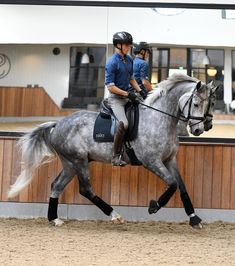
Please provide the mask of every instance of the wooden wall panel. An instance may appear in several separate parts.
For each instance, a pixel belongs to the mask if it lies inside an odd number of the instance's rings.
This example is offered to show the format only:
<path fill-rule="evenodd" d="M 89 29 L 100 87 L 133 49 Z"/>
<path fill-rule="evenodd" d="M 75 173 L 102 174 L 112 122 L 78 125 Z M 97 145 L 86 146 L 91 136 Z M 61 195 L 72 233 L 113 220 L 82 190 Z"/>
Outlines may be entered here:
<path fill-rule="evenodd" d="M 220 208 L 221 204 L 221 195 L 222 177 L 222 163 L 221 163 L 223 160 L 223 148 L 221 147 L 216 147 L 215 149 L 214 147 L 213 158 L 213 167 L 212 186 L 212 192 L 213 190 L 212 197 L 212 203 L 211 207 L 214 208 Z"/>
<path fill-rule="evenodd" d="M 211 146 L 209 146 L 205 148 L 204 154 L 204 158 L 203 173 L 204 171 L 203 180 L 203 188 L 202 186 L 203 195 L 202 206 L 203 204 L 204 208 L 211 208 L 212 200 L 212 183 L 213 165 L 213 147 Z"/>
<path fill-rule="evenodd" d="M 185 166 L 184 175 L 183 179 L 189 195 L 193 202 L 193 188 L 194 172 L 195 156 L 194 151 L 195 153 L 195 146 L 191 145 L 193 146 L 186 146 L 185 153 Z"/>
<path fill-rule="evenodd" d="M 112 188 L 111 187 L 111 165 L 109 164 L 103 164 L 103 168 L 102 181 L 103 179 L 102 186 L 102 194 L 101 196 L 104 201 L 110 202 L 111 197 L 110 192 Z M 131 187 L 131 182 L 130 185 Z M 129 195 L 129 190 L 128 193 Z"/>
<path fill-rule="evenodd" d="M 129 205 L 133 206 L 137 206 L 138 202 L 138 173 L 139 167 L 137 166 L 132 166 L 131 169 L 129 179 Z"/>
<path fill-rule="evenodd" d="M 3 164 L 4 152 L 4 140 L 0 140 L 0 200 L 2 200 L 3 190 L 4 189 L 3 184 L 3 168 L 4 162 Z"/>
<path fill-rule="evenodd" d="M 181 144 L 177 158 L 180 171 L 185 182 L 189 194 L 195 207 L 200 208 L 212 208 L 235 209 L 235 164 L 233 163 L 235 159 L 235 145 L 223 145 Z M 148 206 L 149 200 L 158 198 L 164 192 L 166 185 L 161 179 L 142 167 L 132 166 L 127 166 L 123 168 L 117 167 L 93 161 L 90 165 L 90 176 L 94 191 L 107 202 L 113 205 L 132 206 Z M 21 202 L 49 202 L 51 184 L 62 169 L 61 163 L 57 158 L 52 162 L 43 166 L 37 171 L 31 184 L 20 193 L 21 194 L 12 201 Z M 16 176 L 20 173 L 21 167 L 19 159 L 20 155 L 16 146 L 16 139 L 7 137 L 0 137 L 0 201 L 8 201 L 7 194 L 10 184 L 14 183 Z M 77 177 L 74 177 L 63 193 L 60 198 L 60 203 L 90 204 L 89 201 L 79 194 L 79 187 Z M 168 204 L 167 207 L 183 207 L 178 192 Z"/>
<path fill-rule="evenodd" d="M 0 87 L 0 116 L 15 116 L 19 117 L 40 116 L 65 116 L 75 111 L 73 110 L 61 110 L 50 97 L 44 89 L 45 88 L 36 88 L 14 87 Z"/>
<path fill-rule="evenodd" d="M 235 150 L 233 147 L 232 149 L 232 155 L 231 160 L 232 164 L 231 169 L 231 187 L 230 185 L 231 190 L 230 195 L 231 195 L 230 206 L 231 209 L 235 209 L 235 195 L 234 197 L 235 193 Z"/>
<path fill-rule="evenodd" d="M 130 184 L 129 183 L 129 179 L 131 168 L 129 165 L 125 170 L 125 167 L 121 168 L 120 177 L 120 191 L 119 204 L 125 206 L 125 205 L 129 205 L 129 188 Z"/>
<path fill-rule="evenodd" d="M 204 160 L 204 146 L 202 146 L 198 145 L 195 149 L 194 158 L 194 165 L 193 182 L 193 199 L 194 205 L 195 207 L 202 206 L 203 192 L 203 186 Z"/>
<path fill-rule="evenodd" d="M 13 153 L 13 143 L 15 143 L 11 140 L 5 140 L 4 143 L 4 151 L 3 162 L 2 177 L 3 175 L 2 182 L 2 189 L 1 200 L 6 201 L 8 200 L 7 195 L 8 188 L 10 187 L 12 176 L 12 171 Z"/>
<path fill-rule="evenodd" d="M 231 187 L 230 189 L 231 183 L 231 163 L 232 165 L 231 158 L 231 147 L 224 147 L 223 150 L 223 156 L 222 165 L 223 169 L 222 176 L 222 184 L 221 189 L 222 187 L 221 196 L 221 207 L 226 209 L 230 207 L 230 195 Z"/>

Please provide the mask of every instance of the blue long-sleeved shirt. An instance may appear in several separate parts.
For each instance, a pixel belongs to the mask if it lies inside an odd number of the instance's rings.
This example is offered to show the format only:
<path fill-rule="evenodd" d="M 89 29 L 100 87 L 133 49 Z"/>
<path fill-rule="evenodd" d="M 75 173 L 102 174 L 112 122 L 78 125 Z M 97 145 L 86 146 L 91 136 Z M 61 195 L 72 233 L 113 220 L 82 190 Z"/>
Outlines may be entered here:
<path fill-rule="evenodd" d="M 134 77 L 140 87 L 143 88 L 142 80 L 149 80 L 149 67 L 148 63 L 144 60 L 138 57 L 137 57 L 134 59 L 133 68 Z"/>
<path fill-rule="evenodd" d="M 130 80 L 134 78 L 133 75 L 133 62 L 132 58 L 128 55 L 124 57 L 123 57 L 117 53 L 114 53 L 109 59 L 106 64 L 105 81 L 105 85 L 108 86 L 114 86 L 114 85 L 123 90 L 128 91 L 130 83 Z"/>

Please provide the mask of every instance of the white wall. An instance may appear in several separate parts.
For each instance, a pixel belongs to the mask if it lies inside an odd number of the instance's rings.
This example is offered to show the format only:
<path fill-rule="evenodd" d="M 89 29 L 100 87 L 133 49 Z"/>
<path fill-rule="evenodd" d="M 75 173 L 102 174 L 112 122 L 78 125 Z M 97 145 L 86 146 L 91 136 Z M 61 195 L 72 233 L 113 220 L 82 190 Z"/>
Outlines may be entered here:
<path fill-rule="evenodd" d="M 69 77 L 69 45 L 0 45 L 0 53 L 7 55 L 9 57 L 11 64 L 11 69 L 8 75 L 1 79 L 0 80 L 0 86 L 25 86 L 28 84 L 37 84 L 45 88 L 47 92 L 56 103 L 59 107 L 64 97 L 68 97 Z M 60 55 L 54 56 L 51 50 L 55 47 L 59 47 L 61 51 Z M 0 73 L 2 73 L 4 66 L 0 67 Z"/>
<path fill-rule="evenodd" d="M 84 43 L 106 43 L 107 37 L 107 8 L 72 7 L 58 6 L 26 6 L 0 5 L 0 22 L 1 28 L 0 43 Z"/>
<path fill-rule="evenodd" d="M 128 31 L 133 34 L 134 40 L 144 40 L 152 43 L 161 44 L 191 45 L 208 46 L 235 47 L 235 20 L 226 20 L 221 18 L 221 10 L 202 10 L 188 9 L 180 15 L 172 16 L 163 16 L 155 12 L 149 8 L 117 8 L 95 7 L 43 6 L 24 6 L 0 5 L 0 22 L 1 28 L 0 43 L 102 43 L 111 42 L 113 33 L 117 31 L 124 30 Z"/>

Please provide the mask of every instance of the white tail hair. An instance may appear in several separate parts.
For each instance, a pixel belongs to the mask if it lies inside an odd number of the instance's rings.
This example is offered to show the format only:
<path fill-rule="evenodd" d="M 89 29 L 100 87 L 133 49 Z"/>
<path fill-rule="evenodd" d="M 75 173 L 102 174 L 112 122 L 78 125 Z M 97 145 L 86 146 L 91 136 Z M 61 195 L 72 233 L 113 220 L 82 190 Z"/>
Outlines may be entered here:
<path fill-rule="evenodd" d="M 47 142 L 47 137 L 50 133 L 51 129 L 55 126 L 56 122 L 48 122 L 38 126 L 37 128 L 26 134 L 20 139 L 18 143 L 21 149 L 22 153 L 22 159 L 21 161 L 23 165 L 23 170 L 17 178 L 15 182 L 10 188 L 8 194 L 8 198 L 12 198 L 18 195 L 20 191 L 26 187 L 32 180 L 34 176 L 36 170 L 39 166 L 48 162 L 52 160 L 55 154 L 55 152 L 51 146 Z M 45 160 L 44 158 L 48 158 Z"/>

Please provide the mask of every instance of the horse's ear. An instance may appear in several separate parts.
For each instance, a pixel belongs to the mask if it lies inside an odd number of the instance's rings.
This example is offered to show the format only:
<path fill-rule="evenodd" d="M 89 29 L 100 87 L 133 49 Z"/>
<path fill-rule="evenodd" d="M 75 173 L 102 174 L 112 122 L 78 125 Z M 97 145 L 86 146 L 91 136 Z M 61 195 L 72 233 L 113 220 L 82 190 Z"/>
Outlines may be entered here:
<path fill-rule="evenodd" d="M 219 86 L 216 86 L 211 89 L 211 94 L 214 94 L 219 88 Z"/>
<path fill-rule="evenodd" d="M 199 90 L 201 87 L 201 81 L 198 81 L 196 85 L 196 90 Z"/>
<path fill-rule="evenodd" d="M 208 84 L 212 89 L 214 86 L 214 81 L 213 80 L 209 83 Z"/>

